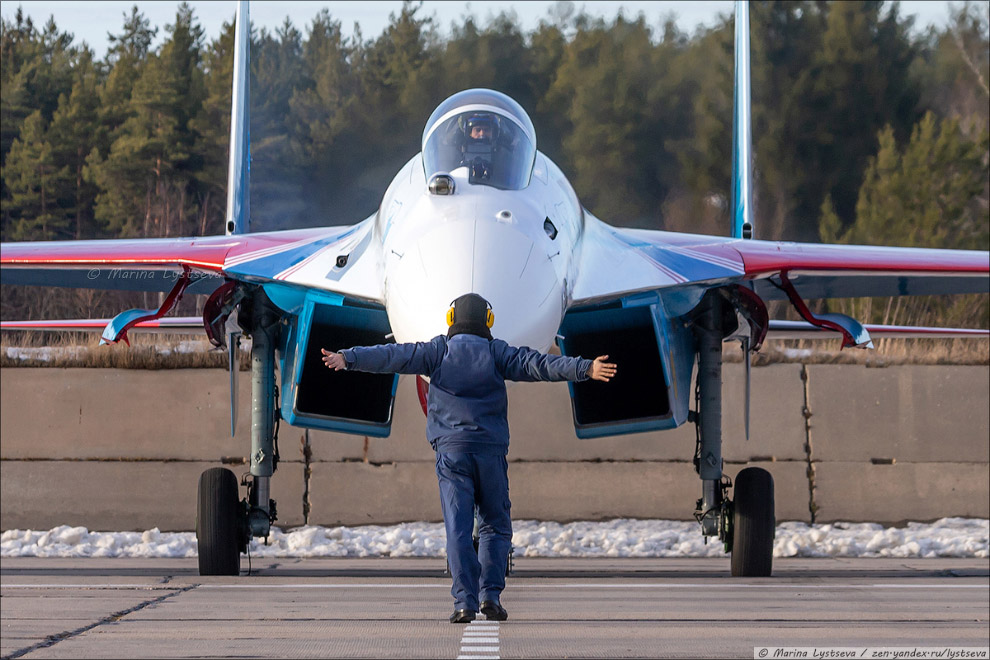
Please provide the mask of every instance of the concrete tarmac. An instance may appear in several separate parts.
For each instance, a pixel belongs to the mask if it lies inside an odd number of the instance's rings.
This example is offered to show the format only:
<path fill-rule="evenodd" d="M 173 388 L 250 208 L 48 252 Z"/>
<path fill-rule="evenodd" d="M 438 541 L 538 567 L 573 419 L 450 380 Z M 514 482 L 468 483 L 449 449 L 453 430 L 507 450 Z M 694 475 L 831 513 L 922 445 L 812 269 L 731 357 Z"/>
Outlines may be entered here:
<path fill-rule="evenodd" d="M 4 558 L 0 566 L 3 658 L 116 658 L 343 657 L 382 658 L 754 657 L 754 647 L 986 647 L 990 631 L 990 562 L 985 559 L 776 559 L 772 579 L 733 579 L 728 576 L 728 559 L 551 559 L 519 557 L 502 600 L 511 618 L 503 623 L 448 624 L 452 603 L 443 559 L 254 559 L 253 573 L 229 578 L 199 577 L 196 559 L 66 559 Z"/>

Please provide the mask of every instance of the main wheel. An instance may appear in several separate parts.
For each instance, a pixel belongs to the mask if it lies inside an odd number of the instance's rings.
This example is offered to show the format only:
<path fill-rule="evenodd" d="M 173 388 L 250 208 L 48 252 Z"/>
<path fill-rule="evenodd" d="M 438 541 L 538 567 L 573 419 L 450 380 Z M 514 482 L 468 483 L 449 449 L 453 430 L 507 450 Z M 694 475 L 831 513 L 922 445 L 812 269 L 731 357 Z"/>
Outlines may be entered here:
<path fill-rule="evenodd" d="M 198 545 L 198 558 L 200 575 L 238 575 L 240 567 L 240 534 L 242 526 L 240 505 L 236 478 L 232 471 L 224 468 L 211 468 L 201 474 L 198 489 L 198 510 L 196 530 Z"/>
<path fill-rule="evenodd" d="M 775 530 L 774 493 L 773 479 L 769 472 L 761 468 L 746 468 L 739 473 L 736 479 L 734 493 L 733 538 L 731 556 L 731 574 L 735 577 L 766 577 L 771 575 L 772 569 L 773 545 Z"/>

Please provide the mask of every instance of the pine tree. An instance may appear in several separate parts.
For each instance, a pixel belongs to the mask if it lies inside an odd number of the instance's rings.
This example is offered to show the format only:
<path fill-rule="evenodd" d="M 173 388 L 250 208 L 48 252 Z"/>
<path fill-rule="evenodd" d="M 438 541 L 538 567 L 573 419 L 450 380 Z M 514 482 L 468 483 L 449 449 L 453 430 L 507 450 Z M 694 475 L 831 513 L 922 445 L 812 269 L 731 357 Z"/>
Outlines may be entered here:
<path fill-rule="evenodd" d="M 97 233 L 92 209 L 98 189 L 83 176 L 87 155 L 102 142 L 102 128 L 99 123 L 99 86 L 102 75 L 90 49 L 84 48 L 79 53 L 74 63 L 72 89 L 69 95 L 62 96 L 49 130 L 56 159 L 59 163 L 68 166 L 74 180 L 70 204 L 68 208 L 74 227 L 74 238 L 93 238 Z"/>
<path fill-rule="evenodd" d="M 305 221 L 303 171 L 293 152 L 293 139 L 291 122 L 287 121 L 291 114 L 290 100 L 303 82 L 302 35 L 287 17 L 273 35 L 262 29 L 257 39 L 252 39 L 251 52 L 250 132 L 251 138 L 251 201 L 252 231 L 283 229 L 296 226 Z"/>
<path fill-rule="evenodd" d="M 529 84 L 531 97 L 535 104 L 528 110 L 537 132 L 538 148 L 556 162 L 561 164 L 563 156 L 562 141 L 566 128 L 564 124 L 565 117 L 554 104 L 547 101 L 548 95 L 564 56 L 566 41 L 563 31 L 564 26 L 542 21 L 537 30 L 529 35 L 530 69 L 525 77 Z"/>
<path fill-rule="evenodd" d="M 72 174 L 68 167 L 58 165 L 41 110 L 35 110 L 25 121 L 19 137 L 14 141 L 7 159 L 6 174 L 11 197 L 9 204 L 9 211 L 13 219 L 10 238 L 17 240 L 46 240 L 71 237 L 71 224 L 64 207 L 65 199 L 71 194 Z"/>
<path fill-rule="evenodd" d="M 907 34 L 912 21 L 900 19 L 895 3 L 884 16 L 881 2 L 864 2 L 838 2 L 829 4 L 821 48 L 810 65 L 802 71 L 794 86 L 794 99 L 797 104 L 792 149 L 799 157 L 795 170 L 815 174 L 807 177 L 794 209 L 795 219 L 805 224 L 798 237 L 804 237 L 813 226 L 811 222 L 826 195 L 831 195 L 835 210 L 845 226 L 854 220 L 857 191 L 870 156 L 874 151 L 876 133 L 886 124 L 890 124 L 899 139 L 906 139 L 917 118 L 918 90 L 908 71 L 918 52 Z"/>
<path fill-rule="evenodd" d="M 653 50 L 650 31 L 641 15 L 636 21 L 628 21 L 620 15 L 611 26 L 599 20 L 586 29 L 579 29 L 572 42 L 568 44 L 561 67 L 550 91 L 551 101 L 566 115 L 571 128 L 563 140 L 565 159 L 571 168 L 570 179 L 586 206 L 595 213 L 614 222 L 644 226 L 658 223 L 659 210 L 656 200 L 649 197 L 650 192 L 655 193 L 655 140 L 648 130 L 650 126 L 648 101 L 653 83 Z"/>
<path fill-rule="evenodd" d="M 333 19 L 328 10 L 323 9 L 314 19 L 308 30 L 308 37 L 302 47 L 302 77 L 289 102 L 291 110 L 289 119 L 293 150 L 305 176 L 305 202 L 308 207 L 304 214 L 317 222 L 352 222 L 357 217 L 348 206 L 341 193 L 343 182 L 353 175 L 353 154 L 362 147 L 360 133 L 353 130 L 362 111 L 357 95 L 358 82 L 350 61 L 354 48 L 342 35 L 340 22 Z M 330 181 L 338 183 L 336 189 L 326 185 Z M 333 209 L 334 217 L 328 217 L 327 209 Z"/>
<path fill-rule="evenodd" d="M 957 121 L 952 119 L 939 120 L 930 112 L 914 127 L 908 144 L 900 148 L 889 125 L 878 134 L 879 148 L 876 157 L 870 157 L 856 205 L 856 221 L 843 233 L 837 234 L 834 213 L 825 208 L 822 221 L 824 239 L 856 244 L 897 245 L 912 247 L 949 247 L 987 250 L 990 237 L 990 219 L 985 208 L 972 204 L 982 193 L 990 172 L 985 156 L 990 133 L 985 130 L 976 143 L 964 137 Z"/>
<path fill-rule="evenodd" d="M 208 235 L 222 233 L 225 212 L 233 67 L 234 25 L 233 21 L 224 23 L 221 34 L 205 48 L 203 58 L 205 95 L 200 112 L 190 120 L 190 126 L 196 133 L 198 138 L 195 149 L 202 159 L 202 166 L 197 177 L 195 192 L 199 211 L 198 226 L 194 232 L 198 235 Z"/>
<path fill-rule="evenodd" d="M 159 54 L 148 56 L 142 65 L 136 67 L 137 77 L 123 113 L 127 118 L 113 134 L 114 138 L 107 159 L 93 158 L 88 163 L 89 176 L 102 190 L 97 199 L 96 216 L 111 229 L 127 235 L 167 236 L 191 232 L 197 217 L 191 185 L 202 160 L 193 153 L 196 136 L 190 125 L 191 118 L 200 111 L 205 92 L 199 62 L 202 32 L 195 22 L 190 8 L 185 3 L 178 8 L 175 24 L 167 26 L 170 37 L 163 45 Z M 149 31 L 132 27 L 143 23 L 133 14 L 124 33 L 137 35 L 133 41 L 121 40 L 120 58 L 115 67 L 142 49 Z"/>
<path fill-rule="evenodd" d="M 879 151 L 869 161 L 856 206 L 856 221 L 844 231 L 828 197 L 823 207 L 820 224 L 821 238 L 827 242 L 915 247 L 949 247 L 987 250 L 990 242 L 990 215 L 980 200 L 990 173 L 986 157 L 990 134 L 986 128 L 975 142 L 965 137 L 956 119 L 937 120 L 930 111 L 914 128 L 908 143 L 900 148 L 891 127 L 885 127 L 879 134 Z M 854 300 L 832 304 L 861 320 L 887 323 L 976 325 L 984 323 L 988 307 L 986 296 L 924 297 L 918 300 L 898 301 L 892 313 L 890 302 L 879 299 Z"/>
<path fill-rule="evenodd" d="M 15 140 L 23 131 L 26 117 L 39 110 L 46 131 L 62 95 L 69 93 L 72 83 L 72 61 L 75 51 L 71 47 L 73 36 L 59 30 L 53 19 L 49 20 L 40 32 L 19 8 L 13 22 L 3 21 L 0 37 L 0 82 L 2 89 L 0 96 L 0 159 L 4 160 L 0 172 L 0 206 L 2 213 L 0 232 L 4 237 L 11 234 L 15 218 L 13 214 L 19 205 L 12 203 L 12 191 L 7 172 L 9 152 Z M 32 131 L 42 130 L 33 126 Z"/>

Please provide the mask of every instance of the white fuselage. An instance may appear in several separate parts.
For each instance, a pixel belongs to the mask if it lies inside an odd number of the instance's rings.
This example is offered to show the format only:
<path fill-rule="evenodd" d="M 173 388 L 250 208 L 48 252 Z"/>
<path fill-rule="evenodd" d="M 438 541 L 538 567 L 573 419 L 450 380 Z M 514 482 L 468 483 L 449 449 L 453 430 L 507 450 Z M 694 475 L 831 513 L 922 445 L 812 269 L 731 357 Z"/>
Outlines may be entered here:
<path fill-rule="evenodd" d="M 572 257 L 583 232 L 583 211 L 574 192 L 559 168 L 539 152 L 530 184 L 522 190 L 504 191 L 485 185 L 470 185 L 465 167 L 450 172 L 456 185 L 453 195 L 436 195 L 429 192 L 420 154 L 409 161 L 390 184 L 376 218 L 375 237 L 381 246 L 385 285 L 385 304 L 396 342 L 425 341 L 446 331 L 445 314 L 454 298 L 473 291 L 490 301 L 495 317 L 492 335 L 514 345 L 547 350 L 553 341 L 566 307 Z"/>

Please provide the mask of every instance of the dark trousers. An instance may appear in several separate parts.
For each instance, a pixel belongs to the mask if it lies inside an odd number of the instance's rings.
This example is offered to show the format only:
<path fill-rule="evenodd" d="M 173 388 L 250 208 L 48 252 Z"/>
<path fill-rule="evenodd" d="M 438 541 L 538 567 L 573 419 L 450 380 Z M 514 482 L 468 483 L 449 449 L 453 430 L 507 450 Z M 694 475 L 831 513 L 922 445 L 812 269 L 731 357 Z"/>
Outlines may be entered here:
<path fill-rule="evenodd" d="M 453 582 L 451 592 L 455 602 L 455 609 L 479 610 L 479 599 L 498 601 L 505 584 L 505 575 L 512 534 L 506 457 L 500 454 L 450 453 L 436 451 L 436 466 L 446 532 L 447 556 Z M 476 555 L 472 539 L 475 505 L 479 514 L 479 548 Z"/>

